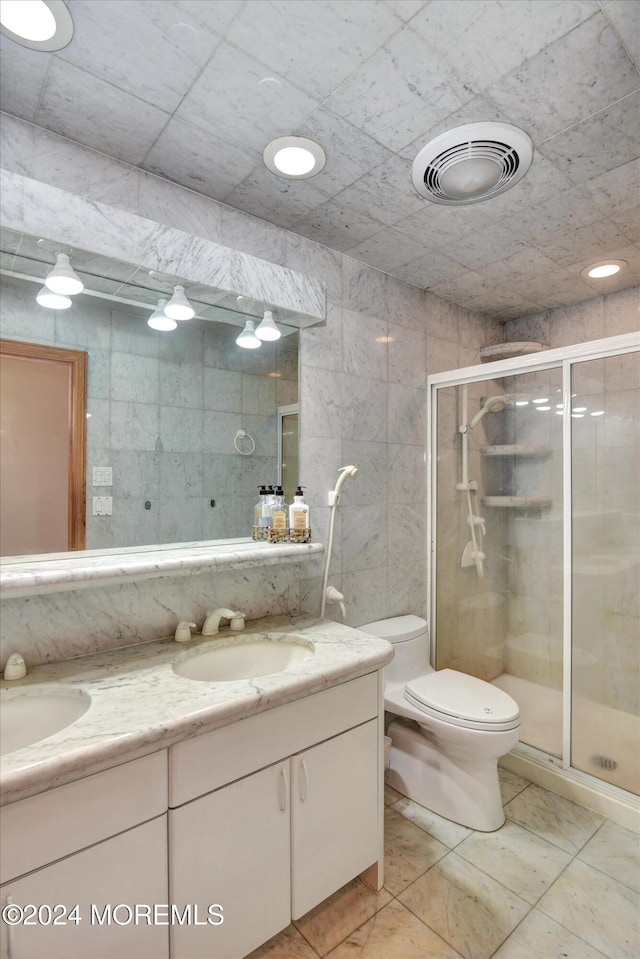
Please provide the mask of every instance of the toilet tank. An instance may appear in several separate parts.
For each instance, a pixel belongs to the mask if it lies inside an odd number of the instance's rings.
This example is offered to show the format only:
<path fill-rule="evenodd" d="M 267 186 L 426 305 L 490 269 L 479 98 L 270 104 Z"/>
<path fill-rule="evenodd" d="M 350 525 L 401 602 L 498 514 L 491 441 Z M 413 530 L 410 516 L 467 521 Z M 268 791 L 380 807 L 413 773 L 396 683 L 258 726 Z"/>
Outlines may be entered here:
<path fill-rule="evenodd" d="M 362 625 L 358 628 L 365 632 L 386 639 L 394 645 L 394 658 L 385 668 L 384 673 L 386 682 L 403 682 L 432 670 L 429 663 L 429 642 L 428 623 L 423 619 L 413 615 L 403 615 Z"/>

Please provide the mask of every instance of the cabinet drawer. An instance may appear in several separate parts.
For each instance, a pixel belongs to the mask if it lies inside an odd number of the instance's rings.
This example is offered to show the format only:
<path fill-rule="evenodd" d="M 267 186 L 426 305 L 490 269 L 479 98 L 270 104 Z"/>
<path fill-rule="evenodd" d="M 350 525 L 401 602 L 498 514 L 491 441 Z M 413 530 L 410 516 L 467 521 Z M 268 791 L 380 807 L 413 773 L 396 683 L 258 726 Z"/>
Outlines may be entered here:
<path fill-rule="evenodd" d="M 0 882 L 4 883 L 18 876 L 91 845 L 166 812 L 167 806 L 167 765 L 166 750 L 144 757 L 3 807 L 0 814 L 0 843 L 2 850 Z"/>
<path fill-rule="evenodd" d="M 377 716 L 378 712 L 378 671 L 237 722 L 171 747 L 169 751 L 169 807 L 175 807 L 271 764 Z"/>

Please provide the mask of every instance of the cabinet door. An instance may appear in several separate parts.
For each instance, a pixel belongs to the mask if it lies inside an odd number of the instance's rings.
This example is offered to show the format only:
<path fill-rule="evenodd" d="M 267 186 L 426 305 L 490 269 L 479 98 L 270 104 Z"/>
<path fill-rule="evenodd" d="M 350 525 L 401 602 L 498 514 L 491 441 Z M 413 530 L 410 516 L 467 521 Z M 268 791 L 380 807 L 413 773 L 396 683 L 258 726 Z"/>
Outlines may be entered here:
<path fill-rule="evenodd" d="M 297 919 L 378 860 L 378 763 L 379 743 L 377 719 L 366 723 L 292 757 L 292 917 Z"/>
<path fill-rule="evenodd" d="M 169 955 L 168 925 L 157 921 L 158 917 L 143 907 L 168 904 L 166 837 L 166 816 L 162 816 L 2 886 L 1 898 L 3 907 L 9 900 L 21 907 L 43 907 L 36 914 L 26 908 L 24 914 L 33 924 L 22 924 L 9 928 L 3 921 L 1 956 L 16 959 L 109 959 L 134 956 L 138 959 L 163 959 Z"/>
<path fill-rule="evenodd" d="M 185 904 L 195 904 L 201 924 L 174 926 L 171 930 L 171 956 L 176 959 L 240 959 L 290 923 L 290 808 L 288 790 L 289 760 L 269 767 L 169 812 L 170 900 L 180 908 Z M 220 925 L 206 922 L 209 906 L 218 905 L 224 920 Z"/>

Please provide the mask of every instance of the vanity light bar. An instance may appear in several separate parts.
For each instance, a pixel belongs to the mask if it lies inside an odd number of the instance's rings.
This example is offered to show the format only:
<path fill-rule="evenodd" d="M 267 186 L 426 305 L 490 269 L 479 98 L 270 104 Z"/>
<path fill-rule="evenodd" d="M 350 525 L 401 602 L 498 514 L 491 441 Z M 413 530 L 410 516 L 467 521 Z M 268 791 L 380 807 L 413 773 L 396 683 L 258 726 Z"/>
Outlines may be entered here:
<path fill-rule="evenodd" d="M 124 305 L 136 307 L 142 310 L 148 310 L 152 312 L 156 309 L 157 302 L 149 303 L 91 289 L 85 287 L 82 291 L 82 295 L 86 295 L 103 300 L 119 303 Z M 25 281 L 43 286 L 43 278 L 30 275 L 0 267 L 0 275 Z M 283 336 L 297 331 L 297 327 L 279 323 L 277 328 Z M 162 295 L 149 290 L 151 299 Z M 243 324 L 249 318 L 255 321 L 256 317 L 248 317 L 244 313 Z M 195 318 L 200 318 L 201 314 L 196 311 Z M 232 314 L 238 318 L 239 313 Z M 217 322 L 217 318 L 210 321 Z"/>
<path fill-rule="evenodd" d="M 110 294 L 99 291 L 92 290 L 85 287 L 82 291 L 82 294 L 109 301 L 137 307 L 141 309 L 148 309 L 153 311 L 155 308 L 155 304 L 147 304 L 140 301 L 126 298 L 114 294 Z M 42 285 L 43 280 L 40 278 L 10 270 L 4 268 L 0 268 L 0 275 L 15 278 Z"/>

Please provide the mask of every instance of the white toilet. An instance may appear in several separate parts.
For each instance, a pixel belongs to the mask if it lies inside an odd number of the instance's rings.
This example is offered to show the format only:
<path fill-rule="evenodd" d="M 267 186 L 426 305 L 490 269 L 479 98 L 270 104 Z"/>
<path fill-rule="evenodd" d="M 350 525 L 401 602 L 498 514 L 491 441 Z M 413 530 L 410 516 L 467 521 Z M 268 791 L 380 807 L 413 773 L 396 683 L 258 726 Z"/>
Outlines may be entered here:
<path fill-rule="evenodd" d="M 390 786 L 441 816 L 476 830 L 491 831 L 498 829 L 505 821 L 497 769 L 498 759 L 512 749 L 518 741 L 521 721 L 518 704 L 505 692 L 478 678 L 450 669 L 435 671 L 429 664 L 428 624 L 418 616 L 406 615 L 370 623 L 359 627 L 363 631 L 386 639 L 394 645 L 395 657 L 385 669 L 385 711 L 394 715 L 387 731 L 392 741 L 387 781 Z"/>

